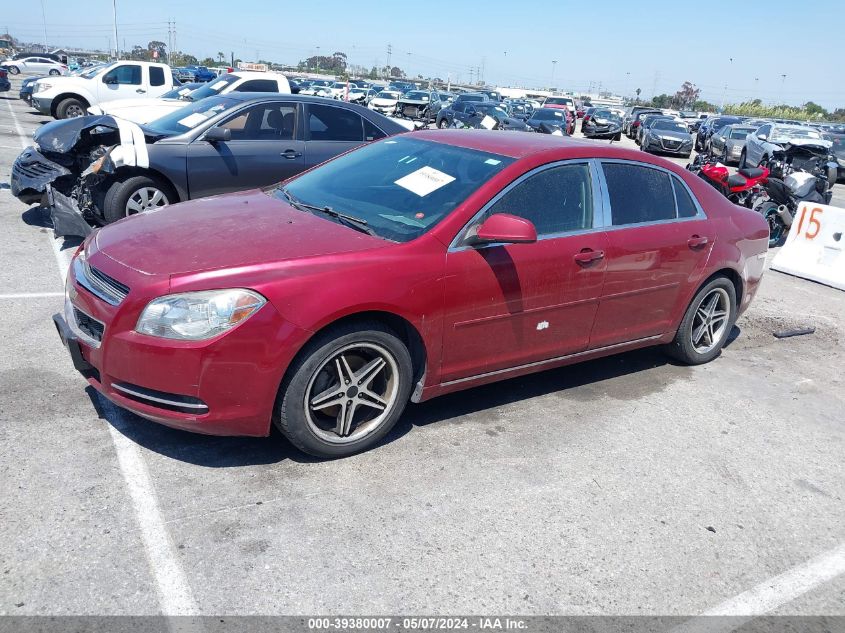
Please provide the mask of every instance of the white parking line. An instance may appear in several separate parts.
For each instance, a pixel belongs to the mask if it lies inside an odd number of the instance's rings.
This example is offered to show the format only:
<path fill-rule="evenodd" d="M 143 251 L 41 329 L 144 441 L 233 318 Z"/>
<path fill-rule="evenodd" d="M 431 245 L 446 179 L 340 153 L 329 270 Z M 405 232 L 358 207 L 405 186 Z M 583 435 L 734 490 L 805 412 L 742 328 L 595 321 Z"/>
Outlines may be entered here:
<path fill-rule="evenodd" d="M 150 475 L 142 454 L 137 445 L 120 432 L 115 426 L 124 424 L 120 411 L 102 397 L 103 408 L 111 412 L 108 428 L 116 451 L 119 466 L 133 504 L 151 574 L 155 581 L 160 606 L 164 615 L 195 615 L 200 613 L 164 522 Z M 63 251 L 58 240 L 51 238 L 51 244 L 63 283 L 69 266 L 69 251 Z M 9 101 L 6 101 L 23 148 L 27 147 L 26 138 Z"/>
<path fill-rule="evenodd" d="M 690 620 L 672 630 L 672 633 L 725 633 L 735 630 L 754 618 L 770 612 L 845 573 L 845 543 L 823 553 L 728 600 L 704 612 L 700 616 L 709 616 Z M 715 619 L 714 616 L 721 616 L 726 619 Z"/>
<path fill-rule="evenodd" d="M 30 292 L 26 293 L 4 293 L 0 294 L 0 300 L 7 299 L 29 299 L 59 297 L 63 297 L 65 293 L 59 292 Z"/>

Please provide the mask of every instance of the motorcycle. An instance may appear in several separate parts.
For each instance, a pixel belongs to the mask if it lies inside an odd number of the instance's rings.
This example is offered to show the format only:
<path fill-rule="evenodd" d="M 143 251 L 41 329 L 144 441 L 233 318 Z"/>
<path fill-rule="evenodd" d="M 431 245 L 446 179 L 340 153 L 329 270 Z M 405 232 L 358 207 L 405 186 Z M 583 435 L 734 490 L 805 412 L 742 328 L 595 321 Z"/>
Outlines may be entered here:
<path fill-rule="evenodd" d="M 735 174 L 731 175 L 727 167 L 710 155 L 698 153 L 691 163 L 686 166 L 688 170 L 696 174 L 715 188 L 735 204 L 751 208 L 754 200 L 758 198 L 762 192 L 762 188 L 770 175 L 770 171 L 767 167 L 741 169 Z"/>
<path fill-rule="evenodd" d="M 836 180 L 838 165 L 830 159 L 827 149 L 819 146 L 801 145 L 786 145 L 783 151 L 775 152 L 773 156 L 766 164 L 772 174 L 763 185 L 762 190 L 753 197 L 751 207 L 762 215 L 769 224 L 770 232 L 769 247 L 773 247 L 781 243 L 791 226 L 801 201 L 822 204 L 829 204 L 833 196 L 832 187 Z"/>

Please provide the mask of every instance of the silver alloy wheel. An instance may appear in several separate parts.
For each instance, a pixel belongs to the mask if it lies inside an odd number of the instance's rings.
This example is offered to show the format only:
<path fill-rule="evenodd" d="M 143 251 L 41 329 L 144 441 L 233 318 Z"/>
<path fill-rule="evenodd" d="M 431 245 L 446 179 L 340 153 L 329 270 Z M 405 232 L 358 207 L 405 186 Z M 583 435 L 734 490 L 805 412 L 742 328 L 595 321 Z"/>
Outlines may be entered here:
<path fill-rule="evenodd" d="M 85 116 L 85 111 L 83 107 L 75 104 L 71 104 L 66 108 L 65 112 L 66 118 L 75 118 Z"/>
<path fill-rule="evenodd" d="M 307 422 L 311 431 L 318 437 L 333 444 L 344 444 L 357 441 L 376 430 L 394 409 L 399 389 L 399 367 L 391 352 L 382 346 L 374 343 L 352 343 L 335 352 L 314 372 L 305 391 L 304 407 Z"/>
<path fill-rule="evenodd" d="M 169 202 L 164 192 L 154 187 L 142 187 L 132 194 L 126 204 L 126 214 L 127 216 L 157 208 L 167 205 Z"/>
<path fill-rule="evenodd" d="M 730 305 L 730 298 L 727 291 L 723 288 L 715 288 L 702 298 L 696 309 L 690 332 L 692 345 L 695 351 L 700 354 L 707 354 L 717 347 L 722 340 L 727 330 L 729 323 Z"/>

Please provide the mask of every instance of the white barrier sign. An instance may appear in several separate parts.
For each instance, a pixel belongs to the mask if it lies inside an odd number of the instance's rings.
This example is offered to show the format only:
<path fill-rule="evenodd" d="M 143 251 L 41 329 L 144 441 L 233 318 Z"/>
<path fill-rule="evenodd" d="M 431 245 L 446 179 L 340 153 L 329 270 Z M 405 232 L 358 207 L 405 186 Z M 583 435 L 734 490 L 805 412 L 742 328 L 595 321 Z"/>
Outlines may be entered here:
<path fill-rule="evenodd" d="M 845 209 L 804 202 L 799 207 L 784 245 L 772 261 L 771 268 L 776 270 L 808 279 L 843 290 L 845 290 Z"/>

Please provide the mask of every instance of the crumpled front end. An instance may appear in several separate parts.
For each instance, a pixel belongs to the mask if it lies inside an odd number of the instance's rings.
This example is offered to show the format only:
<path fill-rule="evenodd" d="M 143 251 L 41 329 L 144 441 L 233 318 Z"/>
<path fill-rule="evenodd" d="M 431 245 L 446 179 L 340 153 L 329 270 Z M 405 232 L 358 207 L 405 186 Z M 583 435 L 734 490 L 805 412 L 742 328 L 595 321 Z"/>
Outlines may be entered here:
<path fill-rule="evenodd" d="M 69 168 L 45 157 L 35 147 L 28 147 L 18 156 L 13 165 L 10 184 L 12 194 L 26 204 L 33 204 L 41 201 L 47 190 L 47 186 L 66 176 L 71 176 L 71 182 L 74 178 Z"/>
<path fill-rule="evenodd" d="M 91 223 L 96 224 L 99 214 L 96 203 L 101 196 L 96 190 L 97 186 L 109 179 L 116 169 L 125 166 L 149 167 L 147 140 L 142 129 L 135 124 L 109 116 L 90 116 L 68 119 L 46 124 L 33 137 L 38 147 L 29 147 L 20 154 L 13 165 L 11 183 L 12 194 L 27 205 L 46 200 L 54 221 L 54 228 L 58 236 L 67 235 L 85 236 L 91 232 Z"/>

